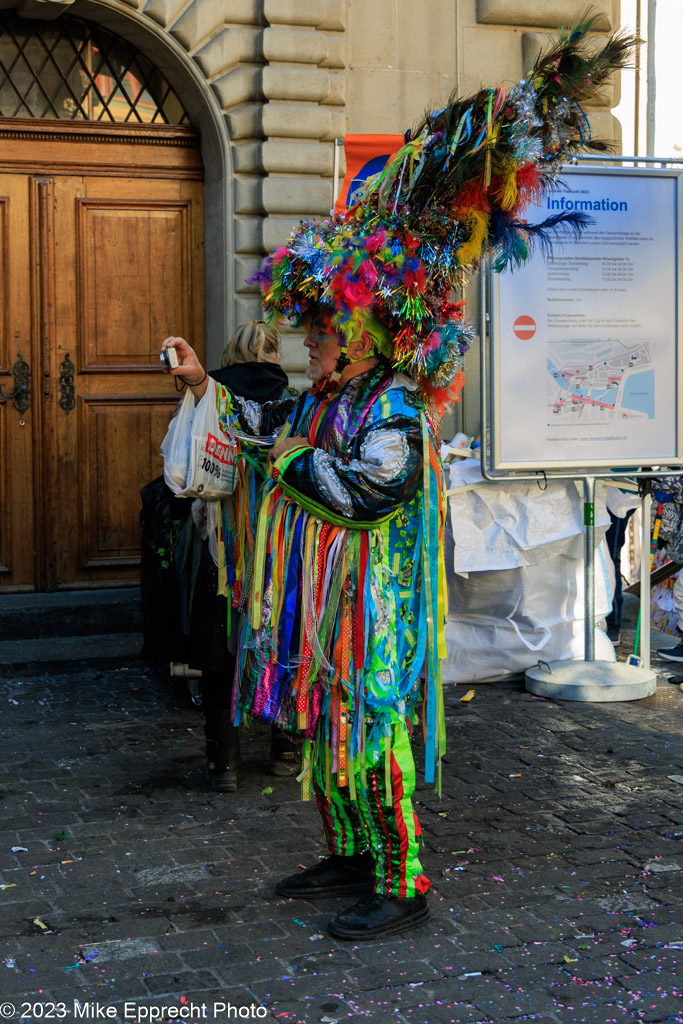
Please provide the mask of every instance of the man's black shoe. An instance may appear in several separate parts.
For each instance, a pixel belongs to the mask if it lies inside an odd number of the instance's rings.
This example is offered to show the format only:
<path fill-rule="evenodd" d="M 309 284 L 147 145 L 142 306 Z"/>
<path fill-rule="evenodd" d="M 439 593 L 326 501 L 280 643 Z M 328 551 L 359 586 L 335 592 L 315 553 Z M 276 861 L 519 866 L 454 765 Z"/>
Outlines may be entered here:
<path fill-rule="evenodd" d="M 269 773 L 276 776 L 286 776 L 297 775 L 301 770 L 301 759 L 302 745 L 301 740 L 285 733 L 273 725 L 271 736 L 271 748 L 268 769 Z"/>
<path fill-rule="evenodd" d="M 374 870 L 372 858 L 368 851 L 360 854 L 345 856 L 331 854 L 314 866 L 284 879 L 277 883 L 276 890 L 280 895 L 290 898 L 313 899 L 327 897 L 344 896 L 359 893 L 372 893 L 374 886 Z"/>
<path fill-rule="evenodd" d="M 426 923 L 429 919 L 430 912 L 426 896 L 421 894 L 408 898 L 377 894 L 363 899 L 331 920 L 328 924 L 329 934 L 338 939 L 354 940 L 375 939 L 400 933 Z"/>
<path fill-rule="evenodd" d="M 670 661 L 679 662 L 683 662 L 683 639 L 674 647 L 671 648 L 659 649 L 656 654 L 661 658 Z"/>

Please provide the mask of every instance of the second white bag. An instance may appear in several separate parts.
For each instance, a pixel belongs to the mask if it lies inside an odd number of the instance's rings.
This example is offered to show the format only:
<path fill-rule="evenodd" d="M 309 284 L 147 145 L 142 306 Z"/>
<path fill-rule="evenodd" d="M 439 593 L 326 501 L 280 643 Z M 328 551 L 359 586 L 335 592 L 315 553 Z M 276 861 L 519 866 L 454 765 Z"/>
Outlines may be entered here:
<path fill-rule="evenodd" d="M 238 444 L 234 434 L 228 434 L 222 429 L 217 410 L 217 393 L 215 381 L 209 376 L 206 391 L 196 408 L 192 426 L 187 485 L 178 496 L 197 497 L 209 501 L 228 497 L 234 492 L 236 479 L 236 459 L 238 455 Z"/>

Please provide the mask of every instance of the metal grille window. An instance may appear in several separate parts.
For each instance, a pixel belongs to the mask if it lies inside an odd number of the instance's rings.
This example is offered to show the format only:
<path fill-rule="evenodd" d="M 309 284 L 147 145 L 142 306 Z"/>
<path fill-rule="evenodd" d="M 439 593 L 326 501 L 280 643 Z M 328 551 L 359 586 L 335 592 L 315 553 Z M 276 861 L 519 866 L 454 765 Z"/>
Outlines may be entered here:
<path fill-rule="evenodd" d="M 178 97 L 162 74 L 131 44 L 101 27 L 64 14 L 56 21 L 27 20 L 0 10 L 0 116 L 163 124 L 188 124 L 189 119 Z"/>

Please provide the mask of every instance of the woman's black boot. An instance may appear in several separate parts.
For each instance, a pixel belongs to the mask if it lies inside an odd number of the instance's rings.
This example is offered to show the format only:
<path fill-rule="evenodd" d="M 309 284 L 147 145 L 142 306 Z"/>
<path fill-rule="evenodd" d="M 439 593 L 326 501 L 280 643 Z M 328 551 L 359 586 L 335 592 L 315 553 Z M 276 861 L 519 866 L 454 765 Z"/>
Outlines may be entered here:
<path fill-rule="evenodd" d="M 206 743 L 207 767 L 209 781 L 213 789 L 218 792 L 234 792 L 237 788 L 237 770 L 241 763 L 239 735 L 239 728 L 232 724 L 231 704 L 231 689 L 225 675 L 204 670 L 200 685 Z"/>
<path fill-rule="evenodd" d="M 230 711 L 205 709 L 204 728 L 206 740 L 207 771 L 211 787 L 218 792 L 234 792 L 237 788 L 237 770 L 241 763 L 239 735 L 239 727 L 232 725 Z"/>

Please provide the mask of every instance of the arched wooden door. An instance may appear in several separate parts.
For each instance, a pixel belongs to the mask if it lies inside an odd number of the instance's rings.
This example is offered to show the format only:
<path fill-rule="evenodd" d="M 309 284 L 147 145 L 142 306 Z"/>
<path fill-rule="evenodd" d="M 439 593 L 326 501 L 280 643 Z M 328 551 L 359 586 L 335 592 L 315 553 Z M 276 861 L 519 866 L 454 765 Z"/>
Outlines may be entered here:
<path fill-rule="evenodd" d="M 177 400 L 168 377 L 160 372 L 159 341 L 172 332 L 188 336 L 203 355 L 203 201 L 202 168 L 196 134 L 188 126 L 138 125 L 15 119 L 0 121 L 0 385 L 8 400 L 0 399 L 0 591 L 61 589 L 132 584 L 139 576 L 139 489 L 162 470 L 159 447 Z"/>

